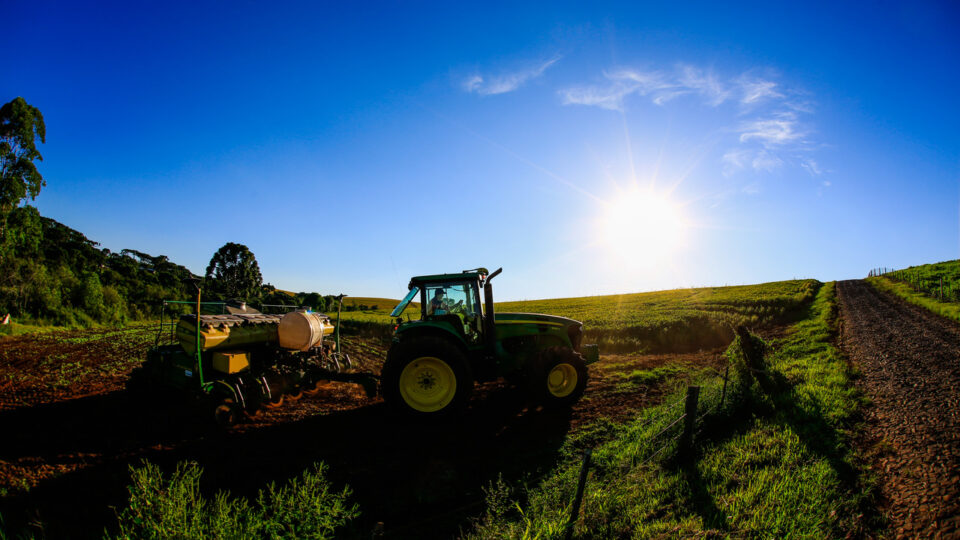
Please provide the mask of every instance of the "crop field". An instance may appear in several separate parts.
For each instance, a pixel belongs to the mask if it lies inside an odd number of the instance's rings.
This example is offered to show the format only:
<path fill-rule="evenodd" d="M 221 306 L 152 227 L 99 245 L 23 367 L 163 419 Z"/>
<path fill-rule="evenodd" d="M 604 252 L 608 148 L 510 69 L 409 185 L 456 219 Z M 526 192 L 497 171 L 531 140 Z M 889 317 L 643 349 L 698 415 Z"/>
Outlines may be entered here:
<path fill-rule="evenodd" d="M 379 528 L 396 538 L 455 537 L 477 530 L 481 536 L 515 529 L 504 522 L 502 530 L 490 524 L 491 488 L 501 484 L 539 498 L 537 485 L 570 468 L 572 449 L 607 444 L 627 425 L 675 397 L 678 390 L 690 381 L 705 381 L 717 396 L 719 375 L 727 369 L 725 333 L 707 334 L 686 330 L 688 336 L 700 336 L 694 345 L 680 342 L 685 328 L 697 324 L 729 330 L 728 324 L 750 323 L 760 335 L 776 341 L 793 321 L 804 320 L 822 284 L 810 279 L 742 287 L 681 290 L 602 297 L 503 303 L 497 309 L 544 312 L 575 317 L 614 347 L 601 348 L 601 360 L 590 367 L 591 377 L 584 399 L 568 411 L 546 410 L 530 405 L 524 393 L 502 380 L 480 385 L 462 418 L 439 424 L 404 423 L 388 413 L 379 398 L 369 398 L 355 385 L 335 383 L 278 409 L 266 409 L 233 428 L 220 429 L 186 397 L 172 393 L 160 402 L 147 402 L 123 389 L 128 373 L 139 364 L 155 338 L 156 325 L 138 324 L 123 328 L 60 331 L 4 337 L 0 344 L 0 432 L 17 434 L 0 447 L 0 515 L 9 534 L 95 537 L 118 532 L 118 513 L 128 505 L 131 481 L 152 485 L 149 471 L 171 473 L 184 461 L 200 464 L 199 488 L 210 500 L 219 489 L 249 501 L 272 482 L 283 486 L 320 463 L 331 493 L 350 487 L 348 499 L 358 510 L 336 536 L 366 537 Z M 387 349 L 393 300 L 357 298 L 357 305 L 378 306 L 378 310 L 344 312 L 344 347 L 360 370 L 378 372 Z M 141 469 L 144 459 L 159 469 Z M 304 476 L 302 482 L 317 481 L 317 476 Z M 199 469 L 184 469 L 195 478 Z"/>
<path fill-rule="evenodd" d="M 801 309 L 812 300 L 820 286 L 816 280 L 793 280 L 745 286 L 682 289 L 630 294 L 496 303 L 497 311 L 545 313 L 567 317 L 584 322 L 587 342 L 599 343 L 602 350 L 622 352 L 666 352 L 693 351 L 725 345 L 733 339 L 732 326 L 744 324 L 755 328 L 790 322 Z M 393 325 L 388 315 L 399 300 L 379 299 L 381 309 L 343 313 L 344 320 L 369 325 Z M 418 308 L 408 307 L 404 315 L 417 318 Z"/>

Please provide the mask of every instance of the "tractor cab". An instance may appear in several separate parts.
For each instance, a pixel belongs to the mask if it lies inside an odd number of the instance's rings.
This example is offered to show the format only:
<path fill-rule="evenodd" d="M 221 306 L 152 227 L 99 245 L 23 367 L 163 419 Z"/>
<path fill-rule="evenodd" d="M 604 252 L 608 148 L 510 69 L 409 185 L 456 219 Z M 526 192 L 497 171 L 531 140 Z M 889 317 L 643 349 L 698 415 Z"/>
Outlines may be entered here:
<path fill-rule="evenodd" d="M 409 284 L 409 292 L 391 313 L 391 317 L 397 318 L 398 325 L 405 324 L 402 316 L 412 302 L 419 301 L 420 323 L 442 324 L 454 329 L 467 343 L 476 344 L 481 343 L 484 332 L 484 318 L 480 290 L 484 283 L 492 277 L 486 269 L 480 268 L 456 274 L 446 274 L 419 276 L 412 278 Z"/>

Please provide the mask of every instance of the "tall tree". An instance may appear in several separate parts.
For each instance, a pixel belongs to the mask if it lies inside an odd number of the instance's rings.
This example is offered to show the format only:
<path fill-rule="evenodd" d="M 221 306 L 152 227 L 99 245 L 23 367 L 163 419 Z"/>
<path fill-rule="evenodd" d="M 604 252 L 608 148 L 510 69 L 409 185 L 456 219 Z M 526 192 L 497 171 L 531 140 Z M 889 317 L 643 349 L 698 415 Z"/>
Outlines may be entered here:
<path fill-rule="evenodd" d="M 45 126 L 42 114 L 37 108 L 30 105 L 20 96 L 0 107 L 0 213 L 6 214 L 29 195 L 34 200 L 46 183 L 35 166 L 34 161 L 42 161 L 42 157 L 36 147 L 36 141 L 45 142 Z"/>
<path fill-rule="evenodd" d="M 4 273 L 11 271 L 6 266 L 12 241 L 8 232 L 8 218 L 13 210 L 29 195 L 34 200 L 45 183 L 33 160 L 42 160 L 42 156 L 36 148 L 36 138 L 45 143 L 45 126 L 42 115 L 38 109 L 30 105 L 20 96 L 0 107 L 0 265 Z"/>
<path fill-rule="evenodd" d="M 253 253 L 244 245 L 230 242 L 222 246 L 213 256 L 206 270 L 206 279 L 213 281 L 214 290 L 226 298 L 237 298 L 245 300 L 249 300 L 258 296 L 262 285 L 262 276 L 257 262 Z"/>

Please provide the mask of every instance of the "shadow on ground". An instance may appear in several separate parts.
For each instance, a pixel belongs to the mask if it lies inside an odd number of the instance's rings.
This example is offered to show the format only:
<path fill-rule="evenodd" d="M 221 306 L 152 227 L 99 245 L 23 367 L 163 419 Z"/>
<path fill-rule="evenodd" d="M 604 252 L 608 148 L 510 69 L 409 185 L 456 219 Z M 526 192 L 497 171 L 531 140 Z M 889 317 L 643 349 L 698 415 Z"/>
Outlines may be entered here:
<path fill-rule="evenodd" d="M 124 507 L 130 467 L 146 458 L 170 472 L 179 460 L 194 460 L 205 469 L 200 485 L 211 494 L 219 488 L 250 497 L 271 481 L 280 484 L 300 474 L 317 460 L 329 464 L 329 477 L 335 486 L 350 485 L 363 514 L 345 534 L 368 539 L 377 522 L 382 522 L 389 538 L 449 538 L 484 510 L 482 489 L 500 473 L 509 481 L 552 468 L 570 424 L 570 411 L 546 411 L 528 407 L 522 393 L 502 386 L 476 397 L 464 415 L 447 421 L 424 423 L 399 418 L 378 404 L 252 429 L 227 431 L 217 430 L 188 407 L 152 407 L 133 400 L 125 391 L 0 413 L 0 433 L 5 434 L 0 459 L 9 463 L 37 457 L 52 463 L 84 463 L 83 467 L 42 482 L 27 493 L 3 498 L 0 508 L 8 532 L 26 531 L 52 538 L 96 538 L 115 522 L 114 508 Z"/>

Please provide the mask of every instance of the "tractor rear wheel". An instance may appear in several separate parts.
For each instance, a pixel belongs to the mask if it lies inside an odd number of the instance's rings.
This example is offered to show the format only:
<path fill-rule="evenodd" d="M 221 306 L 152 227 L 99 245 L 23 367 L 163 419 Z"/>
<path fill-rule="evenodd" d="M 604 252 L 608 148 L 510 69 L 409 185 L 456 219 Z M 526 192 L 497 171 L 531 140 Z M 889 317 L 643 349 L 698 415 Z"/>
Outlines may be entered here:
<path fill-rule="evenodd" d="M 528 381 L 534 398 L 544 405 L 551 407 L 569 406 L 575 403 L 583 396 L 588 379 L 588 373 L 586 365 L 582 357 L 571 349 L 563 347 L 552 347 L 542 351 L 532 363 L 528 372 Z"/>
<path fill-rule="evenodd" d="M 473 376 L 464 354 L 453 344 L 442 338 L 431 336 L 425 336 L 400 342 L 390 349 L 381 374 L 381 392 L 390 407 L 402 413 L 429 417 L 446 415 L 463 409 L 469 401 L 473 388 Z"/>

